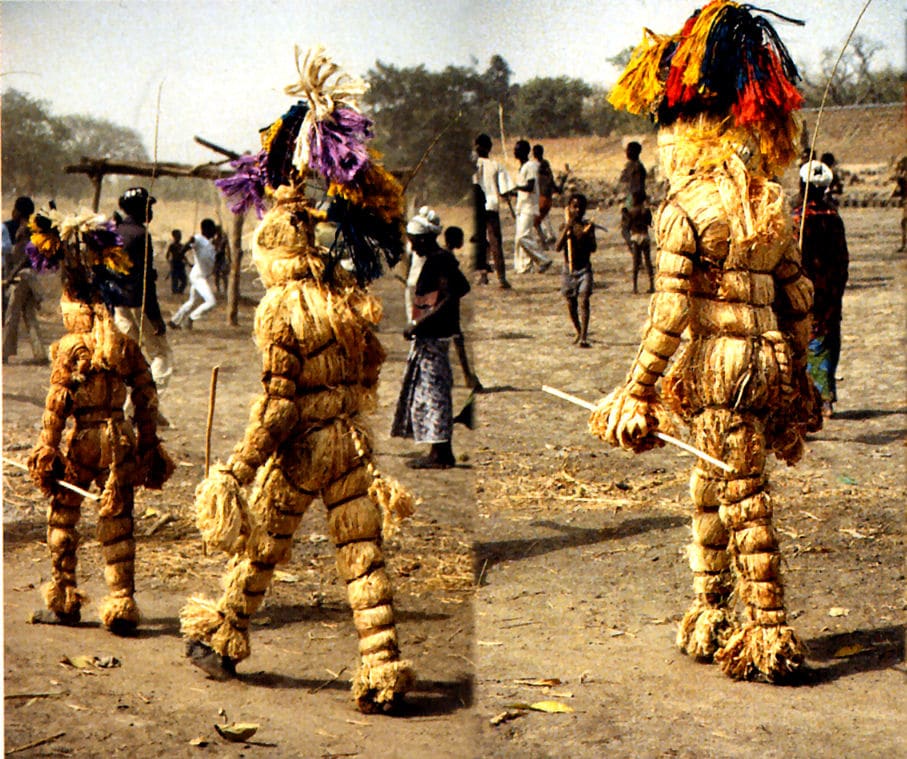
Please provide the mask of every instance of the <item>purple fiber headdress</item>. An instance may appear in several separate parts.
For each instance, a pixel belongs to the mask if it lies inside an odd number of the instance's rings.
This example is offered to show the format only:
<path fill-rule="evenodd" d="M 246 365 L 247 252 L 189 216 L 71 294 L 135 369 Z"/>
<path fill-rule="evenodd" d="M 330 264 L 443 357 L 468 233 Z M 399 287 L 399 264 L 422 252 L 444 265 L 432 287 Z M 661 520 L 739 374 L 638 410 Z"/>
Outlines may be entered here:
<path fill-rule="evenodd" d="M 122 237 L 116 232 L 115 223 L 111 220 L 107 220 L 103 224 L 84 231 L 82 239 L 85 245 L 91 250 L 97 253 L 101 253 L 112 248 L 122 248 L 124 244 Z"/>
<path fill-rule="evenodd" d="M 336 108 L 331 117 L 314 123 L 309 134 L 309 166 L 331 182 L 346 184 L 352 182 L 369 163 L 370 159 L 366 143 L 372 136 L 371 128 L 372 121 L 358 112 L 348 108 Z"/>
<path fill-rule="evenodd" d="M 267 156 L 267 151 L 263 150 L 253 155 L 243 155 L 229 163 L 237 171 L 231 176 L 216 180 L 215 184 L 220 190 L 226 199 L 231 212 L 238 215 L 243 214 L 253 207 L 259 220 L 263 217 L 266 207 L 264 200 L 265 190 L 265 171 L 264 167 Z"/>
<path fill-rule="evenodd" d="M 59 257 L 49 258 L 43 255 L 33 243 L 29 241 L 26 244 L 24 249 L 30 263 L 31 268 L 38 273 L 44 273 L 56 271 L 59 267 Z"/>

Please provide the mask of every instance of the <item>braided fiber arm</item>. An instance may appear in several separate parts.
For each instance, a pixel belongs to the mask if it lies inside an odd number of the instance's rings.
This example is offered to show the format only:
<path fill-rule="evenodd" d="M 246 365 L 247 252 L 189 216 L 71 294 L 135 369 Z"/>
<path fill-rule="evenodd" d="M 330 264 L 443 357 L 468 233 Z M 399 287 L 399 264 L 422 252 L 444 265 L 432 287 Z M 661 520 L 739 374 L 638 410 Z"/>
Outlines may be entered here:
<path fill-rule="evenodd" d="M 294 352 L 276 343 L 270 343 L 263 351 L 262 383 L 264 392 L 253 402 L 243 440 L 235 448 L 226 466 L 243 486 L 251 482 L 257 470 L 290 434 L 300 420 L 296 399 L 298 378 L 302 370 L 302 361 Z"/>
<path fill-rule="evenodd" d="M 38 441 L 30 453 L 27 462 L 30 475 L 45 496 L 53 495 L 56 480 L 64 478 L 65 466 L 60 447 L 67 420 L 72 413 L 73 408 L 72 381 L 72 372 L 67 364 L 65 356 L 54 345 L 53 352 L 53 365 L 50 378 L 50 386 L 45 403 L 45 408 L 42 419 L 42 429 Z"/>
<path fill-rule="evenodd" d="M 651 435 L 665 418 L 655 386 L 664 373 L 668 363 L 680 344 L 681 336 L 689 321 L 690 307 L 690 283 L 696 252 L 696 237 L 688 217 L 675 205 L 666 205 L 660 215 L 658 233 L 660 247 L 657 258 L 656 292 L 651 298 L 648 318 L 639 350 L 624 384 L 600 402 L 590 417 L 589 426 L 592 433 L 612 445 L 639 452 L 655 447 L 660 442 Z"/>

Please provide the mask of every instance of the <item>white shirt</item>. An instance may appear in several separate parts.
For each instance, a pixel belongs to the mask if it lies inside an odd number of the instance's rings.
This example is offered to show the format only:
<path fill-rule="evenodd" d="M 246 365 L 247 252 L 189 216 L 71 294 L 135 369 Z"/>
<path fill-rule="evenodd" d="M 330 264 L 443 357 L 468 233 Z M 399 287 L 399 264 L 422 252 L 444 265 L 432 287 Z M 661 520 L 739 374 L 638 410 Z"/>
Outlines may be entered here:
<path fill-rule="evenodd" d="M 500 206 L 499 201 L 499 195 L 507 192 L 512 189 L 513 184 L 509 174 L 501 167 L 499 163 L 489 158 L 478 157 L 476 161 L 476 171 L 472 180 L 482 188 L 486 198 L 485 207 L 487 211 L 498 211 Z"/>
<path fill-rule="evenodd" d="M 207 238 L 200 234 L 193 236 L 192 241 L 195 259 L 195 263 L 190 274 L 195 274 L 207 279 L 213 274 L 215 265 L 215 259 L 216 253 L 213 245 Z"/>
<path fill-rule="evenodd" d="M 518 215 L 522 213 L 538 215 L 539 208 L 538 173 L 539 163 L 533 159 L 531 159 L 522 164 L 519 174 L 518 185 L 525 185 L 531 180 L 533 180 L 533 188 L 531 192 L 520 190 L 517 193 L 516 212 Z"/>

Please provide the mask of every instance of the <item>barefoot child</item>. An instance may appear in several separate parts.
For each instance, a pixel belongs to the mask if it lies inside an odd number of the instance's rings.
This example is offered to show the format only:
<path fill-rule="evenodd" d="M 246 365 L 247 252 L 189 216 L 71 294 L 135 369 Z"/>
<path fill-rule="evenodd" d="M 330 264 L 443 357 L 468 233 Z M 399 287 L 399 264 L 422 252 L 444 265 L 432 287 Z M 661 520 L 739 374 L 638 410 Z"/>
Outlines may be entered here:
<path fill-rule="evenodd" d="M 588 335 L 588 327 L 590 311 L 590 298 L 593 288 L 593 275 L 591 265 L 591 254 L 597 249 L 593 224 L 583 219 L 588 202 L 584 194 L 574 193 L 570 197 L 565 210 L 565 224 L 556 243 L 556 250 L 564 252 L 564 264 L 561 290 L 567 301 L 570 318 L 576 332 L 574 343 L 583 348 L 589 348 Z"/>

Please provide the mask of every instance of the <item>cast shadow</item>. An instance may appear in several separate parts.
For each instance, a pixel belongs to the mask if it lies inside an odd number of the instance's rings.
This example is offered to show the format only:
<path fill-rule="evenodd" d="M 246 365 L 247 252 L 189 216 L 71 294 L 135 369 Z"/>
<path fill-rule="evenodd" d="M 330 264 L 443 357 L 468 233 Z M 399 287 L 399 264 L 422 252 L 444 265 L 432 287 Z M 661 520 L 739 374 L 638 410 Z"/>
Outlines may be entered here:
<path fill-rule="evenodd" d="M 488 569 L 498 563 L 508 560 L 523 560 L 567 548 L 591 545 L 606 541 L 624 538 L 656 530 L 667 530 L 688 524 L 688 518 L 677 516 L 663 516 L 661 517 L 642 517 L 627 519 L 615 527 L 595 528 L 585 528 L 562 524 L 549 520 L 539 520 L 529 523 L 534 527 L 543 527 L 560 531 L 563 534 L 542 538 L 527 538 L 501 541 L 477 542 L 475 546 L 476 561 L 475 569 L 483 575 Z"/>
<path fill-rule="evenodd" d="M 905 625 L 893 625 L 885 627 L 821 636 L 807 641 L 810 665 L 799 684 L 806 686 L 820 685 L 863 672 L 885 670 L 905 661 Z M 846 647 L 860 647 L 854 654 L 838 658 L 834 655 Z M 816 667 L 816 661 L 824 663 Z"/>
<path fill-rule="evenodd" d="M 490 338 L 493 340 L 533 340 L 533 335 L 524 333 L 514 332 L 500 332 L 495 334 Z"/>
<path fill-rule="evenodd" d="M 275 605 L 260 610 L 252 619 L 252 631 L 256 630 L 256 619 L 269 618 L 269 623 L 260 626 L 269 629 L 278 629 L 285 626 L 302 623 L 352 623 L 352 612 L 348 604 L 293 604 Z M 394 615 L 397 622 L 419 622 L 442 621 L 450 619 L 450 614 L 407 610 L 395 608 Z"/>
<path fill-rule="evenodd" d="M 907 409 L 900 409 L 889 410 L 877 409 L 853 409 L 841 411 L 836 411 L 832 420 L 847 420 L 858 421 L 884 417 L 894 415 L 902 415 L 907 414 Z"/>
<path fill-rule="evenodd" d="M 3 403 L 14 402 L 19 402 L 29 404 L 37 407 L 43 410 L 45 406 L 45 398 L 43 397 L 38 398 L 23 394 L 15 393 L 3 393 Z"/>
<path fill-rule="evenodd" d="M 454 713 L 459 710 L 469 708 L 474 702 L 474 685 L 472 676 L 464 676 L 450 681 L 417 679 L 414 688 L 406 694 L 405 701 L 399 712 L 393 716 L 400 718 L 438 716 Z M 333 680 L 303 678 L 288 676 L 270 672 L 259 671 L 254 673 L 237 675 L 237 679 L 242 683 L 275 690 L 307 690 L 311 695 L 323 690 L 339 692 L 349 692 L 351 671 L 344 671 L 341 676 Z"/>

